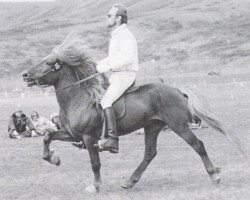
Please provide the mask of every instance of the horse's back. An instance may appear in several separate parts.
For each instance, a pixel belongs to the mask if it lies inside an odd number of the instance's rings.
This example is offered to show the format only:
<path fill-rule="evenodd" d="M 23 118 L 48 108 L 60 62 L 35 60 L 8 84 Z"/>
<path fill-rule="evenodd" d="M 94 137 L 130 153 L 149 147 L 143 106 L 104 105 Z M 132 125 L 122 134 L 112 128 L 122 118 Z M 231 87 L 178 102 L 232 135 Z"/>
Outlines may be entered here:
<path fill-rule="evenodd" d="M 125 113 L 123 117 L 118 120 L 118 122 L 120 125 L 121 129 L 128 129 L 128 126 L 140 128 L 144 126 L 153 120 L 158 120 L 162 121 L 168 125 L 173 123 L 179 118 L 183 118 L 186 122 L 188 119 L 188 114 L 187 103 L 183 95 L 180 90 L 176 88 L 163 83 L 151 83 L 143 85 L 132 91 L 124 94 L 125 104 Z M 120 98 L 119 102 L 120 104 L 122 100 Z"/>
<path fill-rule="evenodd" d="M 147 96 L 149 97 L 151 101 L 159 107 L 159 109 L 174 109 L 178 108 L 185 109 L 187 104 L 187 102 L 184 97 L 183 93 L 177 88 L 166 84 L 164 83 L 151 83 L 141 86 L 141 89 L 138 89 L 136 92 L 141 95 L 146 97 Z"/>
<path fill-rule="evenodd" d="M 170 101 L 174 99 L 183 102 L 183 95 L 181 91 L 177 88 L 166 84 L 164 83 L 148 83 L 150 84 L 140 85 L 142 86 L 137 86 L 126 93 L 124 94 L 125 98 L 129 97 L 131 94 L 135 96 L 143 96 L 144 98 L 149 97 L 150 99 L 156 96 L 161 97 L 168 101 Z"/>

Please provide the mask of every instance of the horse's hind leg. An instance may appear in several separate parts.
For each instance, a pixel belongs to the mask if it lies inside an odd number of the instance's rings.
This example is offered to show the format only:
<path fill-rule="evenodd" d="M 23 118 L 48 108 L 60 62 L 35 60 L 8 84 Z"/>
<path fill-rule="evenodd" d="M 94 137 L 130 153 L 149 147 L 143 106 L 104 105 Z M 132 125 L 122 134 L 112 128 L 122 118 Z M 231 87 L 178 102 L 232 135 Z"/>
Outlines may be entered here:
<path fill-rule="evenodd" d="M 46 133 L 43 139 L 44 143 L 43 152 L 43 159 L 49 162 L 58 166 L 60 165 L 60 161 L 59 157 L 54 154 L 54 151 L 50 151 L 49 144 L 50 146 L 51 141 L 55 140 L 68 141 L 75 141 L 75 140 L 71 135 L 64 132 L 60 130 L 59 131 L 51 132 Z"/>
<path fill-rule="evenodd" d="M 214 167 L 209 157 L 208 156 L 204 146 L 203 142 L 198 139 L 193 133 L 190 129 L 188 123 L 179 123 L 177 126 L 171 127 L 170 128 L 188 143 L 198 154 L 201 158 L 208 174 L 209 174 L 213 183 L 219 183 L 220 181 L 220 176 L 219 176 L 221 169 L 217 167 Z"/>
<path fill-rule="evenodd" d="M 156 155 L 157 153 L 156 147 L 157 145 L 157 140 L 159 133 L 161 130 L 165 125 L 163 122 L 159 121 L 153 121 L 149 126 L 145 127 L 145 151 L 143 160 L 139 166 L 134 172 L 128 181 L 123 185 L 122 186 L 123 188 L 128 189 L 132 188 L 135 184 L 135 183 L 139 181 L 141 176 L 146 169 L 149 164 Z"/>

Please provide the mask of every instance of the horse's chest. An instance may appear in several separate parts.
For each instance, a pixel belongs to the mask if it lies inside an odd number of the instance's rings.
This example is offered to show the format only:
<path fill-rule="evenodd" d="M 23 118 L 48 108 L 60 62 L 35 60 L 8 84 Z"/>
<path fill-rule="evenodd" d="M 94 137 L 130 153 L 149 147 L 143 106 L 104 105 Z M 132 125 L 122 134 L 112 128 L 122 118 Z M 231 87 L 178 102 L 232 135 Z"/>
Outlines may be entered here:
<path fill-rule="evenodd" d="M 73 132 L 77 133 L 79 132 L 83 133 L 88 134 L 88 132 L 93 131 L 95 128 L 98 123 L 99 125 L 99 121 L 101 121 L 101 119 L 95 118 L 92 114 L 92 116 L 87 113 L 83 113 L 79 114 L 76 113 L 69 116 L 68 122 L 67 122 L 71 128 Z"/>

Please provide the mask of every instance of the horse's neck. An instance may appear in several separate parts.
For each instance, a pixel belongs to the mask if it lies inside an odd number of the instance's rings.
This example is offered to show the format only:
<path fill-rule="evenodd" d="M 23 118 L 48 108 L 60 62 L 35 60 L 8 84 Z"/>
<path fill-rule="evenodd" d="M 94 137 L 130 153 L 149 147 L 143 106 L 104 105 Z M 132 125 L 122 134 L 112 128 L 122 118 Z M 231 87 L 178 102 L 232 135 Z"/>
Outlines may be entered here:
<path fill-rule="evenodd" d="M 80 85 L 74 85 L 70 87 L 56 92 L 56 95 L 59 106 L 61 111 L 67 114 L 68 110 L 72 104 L 79 104 L 80 101 L 83 101 L 82 102 L 87 99 L 89 99 L 89 94 L 85 93 L 81 88 L 80 90 Z M 58 84 L 54 85 L 55 90 L 65 87 L 72 84 L 76 82 L 77 80 L 65 78 L 57 83 Z"/>

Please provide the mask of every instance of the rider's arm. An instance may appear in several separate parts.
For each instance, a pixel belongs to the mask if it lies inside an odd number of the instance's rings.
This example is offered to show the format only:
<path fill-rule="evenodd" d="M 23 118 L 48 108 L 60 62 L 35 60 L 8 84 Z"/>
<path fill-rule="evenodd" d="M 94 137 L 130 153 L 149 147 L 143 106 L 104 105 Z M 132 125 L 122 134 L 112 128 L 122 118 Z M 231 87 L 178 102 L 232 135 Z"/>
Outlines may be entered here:
<path fill-rule="evenodd" d="M 112 59 L 110 59 L 110 70 L 112 71 L 124 69 L 124 70 L 128 69 L 126 67 L 133 64 L 135 61 L 137 54 L 137 46 L 136 41 L 132 38 L 128 38 L 127 40 L 123 39 L 120 41 L 119 42 L 121 47 L 121 51 L 112 56 Z"/>
<path fill-rule="evenodd" d="M 109 57 L 107 57 L 97 62 L 98 65 L 109 65 L 109 59 L 110 61 Z"/>
<path fill-rule="evenodd" d="M 110 61 L 109 57 L 107 57 L 104 59 L 99 61 L 97 64 L 96 68 L 98 72 L 103 73 L 110 71 Z"/>

